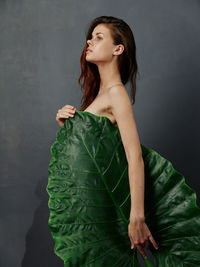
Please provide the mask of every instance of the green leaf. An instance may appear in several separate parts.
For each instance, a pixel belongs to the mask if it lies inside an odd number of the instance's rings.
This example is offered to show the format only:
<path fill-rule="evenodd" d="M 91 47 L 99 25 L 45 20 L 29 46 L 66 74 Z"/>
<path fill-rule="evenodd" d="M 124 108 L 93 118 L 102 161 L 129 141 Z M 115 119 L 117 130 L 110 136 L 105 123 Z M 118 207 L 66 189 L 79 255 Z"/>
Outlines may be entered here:
<path fill-rule="evenodd" d="M 136 253 L 136 247 L 132 250 L 128 232 L 128 228 L 130 209 L 130 192 L 128 174 L 128 164 L 119 130 L 107 117 L 95 115 L 89 112 L 76 111 L 75 116 L 66 120 L 64 126 L 56 133 L 56 140 L 51 147 L 51 158 L 48 169 L 49 175 L 47 189 L 49 200 L 48 205 L 50 213 L 48 224 L 55 242 L 54 253 L 63 260 L 65 266 L 106 266 L 111 267 L 140 266 Z M 200 209 L 196 203 L 196 193 L 185 182 L 183 175 L 175 170 L 170 162 L 155 151 L 141 144 L 145 166 L 145 220 L 159 247 L 157 251 L 151 245 L 151 252 L 156 265 L 160 267 L 187 266 L 200 266 Z M 147 266 L 153 266 L 148 259 L 144 259 Z"/>

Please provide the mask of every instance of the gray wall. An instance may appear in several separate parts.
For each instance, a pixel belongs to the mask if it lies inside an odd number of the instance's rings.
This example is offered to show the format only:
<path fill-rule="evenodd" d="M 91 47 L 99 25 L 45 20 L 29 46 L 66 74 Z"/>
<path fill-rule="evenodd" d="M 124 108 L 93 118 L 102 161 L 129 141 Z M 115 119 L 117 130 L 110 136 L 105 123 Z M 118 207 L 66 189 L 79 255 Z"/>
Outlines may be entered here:
<path fill-rule="evenodd" d="M 198 0 L 188 1 L 184 0 L 164 1 L 153 0 L 149 1 L 104 1 L 30 0 L 0 0 L 0 90 L 1 94 L 0 115 L 1 122 L 0 127 L 1 137 L 0 200 L 1 206 L 0 215 L 0 266 L 5 267 L 33 267 L 54 267 L 63 266 L 62 262 L 53 252 L 53 242 L 47 224 L 49 214 L 47 205 L 48 199 L 46 188 L 48 177 L 48 165 L 50 158 L 50 146 L 54 142 L 56 133 L 59 127 L 55 119 L 57 110 L 67 104 L 75 105 L 79 109 L 82 94 L 77 81 L 80 73 L 80 56 L 85 40 L 85 31 L 88 24 L 95 16 L 110 15 L 122 18 L 129 24 L 133 31 L 136 40 L 138 61 L 140 74 L 137 85 L 136 103 L 133 108 L 135 114 L 141 142 L 146 146 L 154 149 L 173 163 L 174 168 L 184 174 L 186 181 L 197 193 L 197 203 L 200 197 L 199 184 L 200 167 L 199 162 L 200 140 L 199 114 L 200 84 L 199 50 L 200 44 L 200 4 Z"/>

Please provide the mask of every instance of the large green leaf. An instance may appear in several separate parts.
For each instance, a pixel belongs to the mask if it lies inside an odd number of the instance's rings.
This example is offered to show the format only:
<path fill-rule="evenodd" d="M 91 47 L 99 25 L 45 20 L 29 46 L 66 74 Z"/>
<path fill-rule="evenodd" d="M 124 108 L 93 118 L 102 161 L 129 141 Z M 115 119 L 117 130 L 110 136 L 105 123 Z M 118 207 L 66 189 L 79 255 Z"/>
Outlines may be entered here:
<path fill-rule="evenodd" d="M 136 247 L 132 250 L 130 240 L 128 236 L 128 228 L 130 208 L 130 194 L 128 174 L 128 164 L 119 130 L 107 117 L 94 115 L 93 113 L 76 110 L 75 116 L 66 120 L 64 125 L 59 130 L 56 135 L 56 140 L 51 147 L 51 158 L 48 169 L 49 173 L 47 189 L 49 200 L 48 204 L 50 212 L 48 224 L 55 242 L 54 253 L 63 260 L 65 267 L 74 267 L 83 266 L 94 267 L 98 266 L 111 267 L 136 267 L 140 266 L 137 258 Z M 145 220 L 159 247 L 158 251 L 151 245 L 151 252 L 157 267 L 200 266 L 200 209 L 196 203 L 196 192 L 186 184 L 184 176 L 173 168 L 172 163 L 154 150 L 141 145 L 145 167 Z M 150 260 L 144 259 L 147 265 L 152 266 Z"/>

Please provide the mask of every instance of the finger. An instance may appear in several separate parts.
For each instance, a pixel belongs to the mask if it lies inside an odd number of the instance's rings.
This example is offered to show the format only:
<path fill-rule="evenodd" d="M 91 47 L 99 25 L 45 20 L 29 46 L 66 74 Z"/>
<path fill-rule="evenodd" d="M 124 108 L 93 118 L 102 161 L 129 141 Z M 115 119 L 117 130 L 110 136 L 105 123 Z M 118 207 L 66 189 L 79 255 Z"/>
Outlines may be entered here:
<path fill-rule="evenodd" d="M 74 117 L 74 114 L 73 113 L 65 112 L 64 114 L 69 116 L 70 117 Z"/>
<path fill-rule="evenodd" d="M 136 245 L 137 248 L 141 254 L 144 258 L 147 258 L 147 256 L 145 252 L 142 247 L 142 245 Z"/>
<path fill-rule="evenodd" d="M 74 116 L 73 112 L 72 114 L 66 111 L 64 111 L 60 113 L 60 116 L 64 116 L 73 117 Z"/>
<path fill-rule="evenodd" d="M 62 107 L 63 108 L 59 110 L 62 111 L 69 111 L 69 112 L 77 109 L 73 106 L 71 105 L 66 105 Z"/>
<path fill-rule="evenodd" d="M 68 110 L 70 110 L 70 111 L 75 109 L 75 107 L 74 106 L 70 106 L 69 108 L 68 106 Z"/>
<path fill-rule="evenodd" d="M 70 117 L 69 114 L 64 113 L 60 113 L 58 116 L 58 118 L 69 118 Z"/>
<path fill-rule="evenodd" d="M 68 114 L 63 114 L 63 115 L 68 117 L 66 118 L 73 117 L 75 116 L 72 114 L 66 113 Z"/>
<path fill-rule="evenodd" d="M 73 106 L 68 104 L 62 107 L 64 108 L 68 108 L 72 109 L 73 107 Z"/>
<path fill-rule="evenodd" d="M 135 248 L 134 247 L 134 242 L 131 236 L 129 236 L 131 244 L 131 249 Z"/>
<path fill-rule="evenodd" d="M 75 113 L 75 110 L 69 110 L 70 113 L 73 114 Z"/>
<path fill-rule="evenodd" d="M 69 114 L 74 114 L 75 112 L 75 110 L 73 109 L 66 108 L 64 109 L 60 112 L 64 112 L 65 114 L 65 112 Z"/>
<path fill-rule="evenodd" d="M 149 238 L 151 242 L 155 248 L 156 249 L 158 249 L 158 246 L 152 235 L 150 235 Z"/>
<path fill-rule="evenodd" d="M 75 109 L 75 107 L 71 105 L 68 107 L 71 109 Z"/>

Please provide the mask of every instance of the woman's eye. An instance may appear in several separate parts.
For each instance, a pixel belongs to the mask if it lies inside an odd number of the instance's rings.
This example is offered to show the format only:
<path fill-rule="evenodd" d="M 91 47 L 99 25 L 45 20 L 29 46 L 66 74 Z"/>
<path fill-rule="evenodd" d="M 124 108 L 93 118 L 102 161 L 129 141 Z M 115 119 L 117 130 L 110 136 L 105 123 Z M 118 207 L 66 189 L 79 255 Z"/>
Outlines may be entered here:
<path fill-rule="evenodd" d="M 103 39 L 99 36 L 95 37 L 100 40 L 101 39 Z M 91 38 L 91 40 L 92 40 L 92 39 Z"/>

